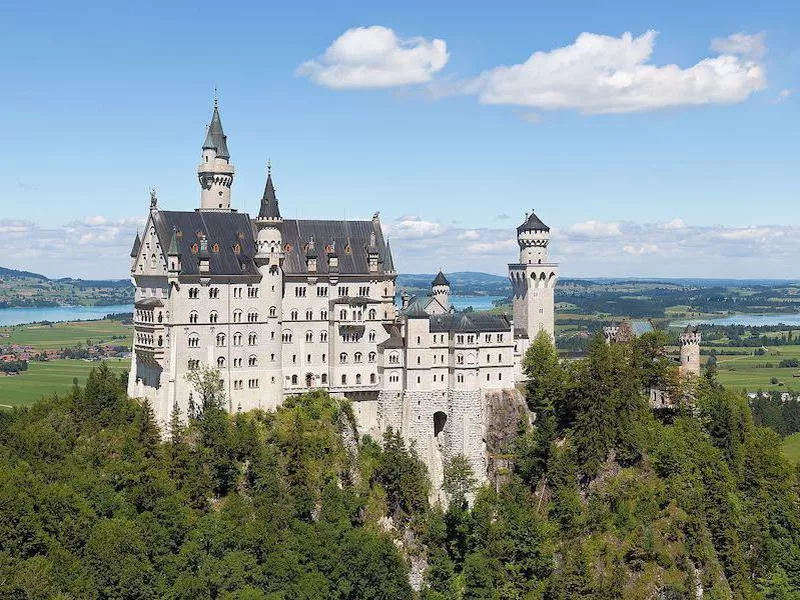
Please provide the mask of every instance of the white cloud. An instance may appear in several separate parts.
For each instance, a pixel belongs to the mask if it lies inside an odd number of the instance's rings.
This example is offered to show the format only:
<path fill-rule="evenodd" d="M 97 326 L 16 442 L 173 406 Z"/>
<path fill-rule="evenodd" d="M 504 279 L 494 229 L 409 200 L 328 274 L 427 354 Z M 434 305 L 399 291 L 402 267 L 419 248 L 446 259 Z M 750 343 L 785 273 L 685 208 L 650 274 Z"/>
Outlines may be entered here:
<path fill-rule="evenodd" d="M 740 32 L 729 35 L 725 38 L 717 38 L 713 39 L 710 46 L 711 50 L 724 54 L 738 55 L 755 59 L 761 58 L 766 54 L 765 33 L 761 32 L 756 34 L 747 34 Z"/>
<path fill-rule="evenodd" d="M 568 233 L 585 237 L 613 237 L 622 235 L 619 222 L 605 222 L 590 220 L 589 221 L 573 224 L 568 229 Z"/>
<path fill-rule="evenodd" d="M 92 216 L 83 218 L 83 224 L 91 226 L 100 226 L 105 225 L 109 222 L 104 216 L 100 215 Z"/>
<path fill-rule="evenodd" d="M 774 101 L 775 104 L 781 104 L 787 101 L 793 94 L 795 90 L 789 89 L 781 89 L 777 97 Z"/>
<path fill-rule="evenodd" d="M 553 229 L 549 252 L 551 259 L 560 263 L 563 277 L 596 277 L 600 276 L 687 277 L 785 278 L 800 277 L 800 266 L 795 259 L 800 252 L 800 226 L 757 225 L 736 227 L 691 225 L 677 218 L 669 222 L 653 223 L 589 221 Z M 466 270 L 505 274 L 507 263 L 518 261 L 519 253 L 513 227 L 465 228 L 440 226 L 435 234 L 395 241 L 394 231 L 405 228 L 408 216 L 387 224 L 397 267 L 401 273 L 428 273 L 441 266 L 446 272 Z M 414 217 L 414 222 L 433 223 L 420 217 Z M 473 232 L 480 238 L 472 241 Z"/>
<path fill-rule="evenodd" d="M 309 77 L 317 84 L 334 89 L 384 88 L 429 82 L 447 63 L 449 58 L 445 41 L 440 39 L 427 40 L 419 36 L 404 40 L 399 38 L 392 29 L 381 26 L 350 28 L 333 42 L 320 57 L 302 63 L 296 70 L 296 75 Z"/>
<path fill-rule="evenodd" d="M 673 64 L 657 66 L 650 63 L 657 34 L 651 30 L 635 38 L 628 32 L 619 38 L 591 33 L 581 33 L 573 44 L 552 50 L 535 52 L 523 63 L 493 68 L 461 86 L 461 92 L 476 94 L 481 103 L 533 107 L 545 110 L 572 109 L 588 114 L 637 112 L 684 106 L 741 102 L 766 86 L 764 66 L 739 54 L 726 53 L 710 58 L 705 58 L 685 69 Z M 745 40 L 739 40 L 740 51 Z"/>
<path fill-rule="evenodd" d="M 389 225 L 389 234 L 393 237 L 404 239 L 408 239 L 421 238 L 436 235 L 442 230 L 441 224 L 437 222 L 424 220 L 417 216 L 410 215 L 399 218 Z"/>
<path fill-rule="evenodd" d="M 475 230 L 467 230 L 458 236 L 458 239 L 472 240 L 476 240 L 480 239 L 480 234 Z"/>
<path fill-rule="evenodd" d="M 680 218 L 676 218 L 664 224 L 662 228 L 669 230 L 674 230 L 683 229 L 686 227 L 686 223 Z"/>

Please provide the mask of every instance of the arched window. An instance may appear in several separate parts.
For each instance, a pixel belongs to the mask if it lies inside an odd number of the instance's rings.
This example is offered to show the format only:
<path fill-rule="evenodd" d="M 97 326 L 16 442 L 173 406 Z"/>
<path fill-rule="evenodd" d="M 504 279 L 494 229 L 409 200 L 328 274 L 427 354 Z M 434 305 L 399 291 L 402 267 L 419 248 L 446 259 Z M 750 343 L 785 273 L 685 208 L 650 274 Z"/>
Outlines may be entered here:
<path fill-rule="evenodd" d="M 257 334 L 254 332 L 250 332 L 248 338 L 248 345 L 252 346 L 257 345 L 258 341 L 257 338 Z"/>
<path fill-rule="evenodd" d="M 347 318 L 347 312 L 345 309 L 341 309 L 340 312 L 339 316 L 342 321 L 346 320 Z"/>
<path fill-rule="evenodd" d="M 373 331 L 370 331 L 368 335 L 368 339 L 370 342 L 374 342 L 376 338 L 376 333 L 373 329 Z"/>
<path fill-rule="evenodd" d="M 356 352 L 354 355 L 354 362 L 357 363 L 361 363 L 362 361 L 362 353 L 360 352 Z"/>
<path fill-rule="evenodd" d="M 257 366 L 257 358 L 255 355 L 251 355 L 248 359 L 248 366 L 253 367 Z"/>
<path fill-rule="evenodd" d="M 356 374 L 356 384 L 359 385 L 362 383 L 362 379 L 361 374 Z"/>
<path fill-rule="evenodd" d="M 216 311 L 212 311 L 209 315 L 209 323 L 217 323 L 218 317 L 218 315 Z"/>
<path fill-rule="evenodd" d="M 189 323 L 194 324 L 198 322 L 198 315 L 197 311 L 191 311 L 189 315 Z"/>
<path fill-rule="evenodd" d="M 238 309 L 233 312 L 233 322 L 237 323 L 241 322 L 242 318 L 242 311 Z"/>
<path fill-rule="evenodd" d="M 188 345 L 190 348 L 194 348 L 199 347 L 199 335 L 195 333 L 193 333 L 189 335 L 188 340 Z"/>
<path fill-rule="evenodd" d="M 277 313 L 277 310 L 275 306 L 271 306 L 269 309 L 269 316 L 272 317 L 276 317 Z"/>
<path fill-rule="evenodd" d="M 295 373 L 295 375 L 292 375 L 291 380 L 292 385 L 295 385 L 295 387 L 298 383 L 298 377 Z"/>
<path fill-rule="evenodd" d="M 158 338 L 158 345 L 159 347 L 163 346 L 163 336 L 159 335 Z"/>
<path fill-rule="evenodd" d="M 240 332 L 236 332 L 233 336 L 233 345 L 236 346 L 241 346 L 242 342 L 242 335 Z"/>
<path fill-rule="evenodd" d="M 224 368 L 225 366 L 225 358 L 221 356 L 217 358 L 217 367 L 220 368 Z"/>
<path fill-rule="evenodd" d="M 163 315 L 161 311 L 159 311 L 157 319 L 159 324 L 163 322 Z"/>
<path fill-rule="evenodd" d="M 369 320 L 375 320 L 376 316 L 376 312 L 375 309 L 370 309 L 368 313 L 368 316 Z"/>
<path fill-rule="evenodd" d="M 395 364 L 399 363 L 399 354 L 397 353 L 391 353 L 389 356 L 389 361 L 387 361 L 391 364 Z"/>
<path fill-rule="evenodd" d="M 292 332 L 288 330 L 285 330 L 282 334 L 282 341 L 285 343 L 291 343 L 292 341 Z"/>
<path fill-rule="evenodd" d="M 327 374 L 323 373 L 321 376 L 321 383 L 323 384 L 327 384 L 328 381 Z"/>
<path fill-rule="evenodd" d="M 327 342 L 328 338 L 328 332 L 326 331 L 321 331 L 320 334 L 320 341 L 323 342 Z"/>
<path fill-rule="evenodd" d="M 374 363 L 376 360 L 376 353 L 373 351 L 368 354 L 368 360 L 370 363 Z"/>
<path fill-rule="evenodd" d="M 290 314 L 290 319 L 294 321 L 298 320 L 298 311 L 296 310 L 292 310 Z"/>
<path fill-rule="evenodd" d="M 342 385 L 346 385 L 347 383 L 347 376 L 346 374 L 342 374 L 341 377 L 341 383 Z"/>
<path fill-rule="evenodd" d="M 305 341 L 308 342 L 313 342 L 313 332 L 309 331 L 305 333 Z"/>
<path fill-rule="evenodd" d="M 216 337 L 216 346 L 221 347 L 225 346 L 225 341 L 226 337 L 224 333 L 218 333 Z"/>
<path fill-rule="evenodd" d="M 341 353 L 340 354 L 340 363 L 345 364 L 343 363 L 347 363 L 347 359 L 348 359 L 347 353 L 343 352 Z"/>
<path fill-rule="evenodd" d="M 307 310 L 305 314 L 306 320 L 310 321 L 313 320 L 313 313 L 311 310 Z"/>
<path fill-rule="evenodd" d="M 370 382 L 371 384 L 375 384 L 376 382 L 376 375 L 375 373 L 371 373 L 370 376 Z"/>

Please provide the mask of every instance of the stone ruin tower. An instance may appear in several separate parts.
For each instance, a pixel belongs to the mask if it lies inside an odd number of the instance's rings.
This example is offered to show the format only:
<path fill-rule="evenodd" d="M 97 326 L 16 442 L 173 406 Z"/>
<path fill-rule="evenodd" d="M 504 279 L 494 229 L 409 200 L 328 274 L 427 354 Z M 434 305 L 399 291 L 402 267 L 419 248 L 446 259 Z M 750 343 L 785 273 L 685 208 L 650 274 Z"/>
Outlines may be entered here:
<path fill-rule="evenodd" d="M 696 327 L 689 326 L 679 335 L 680 345 L 680 371 L 682 375 L 689 375 L 700 376 L 700 352 L 701 334 Z"/>

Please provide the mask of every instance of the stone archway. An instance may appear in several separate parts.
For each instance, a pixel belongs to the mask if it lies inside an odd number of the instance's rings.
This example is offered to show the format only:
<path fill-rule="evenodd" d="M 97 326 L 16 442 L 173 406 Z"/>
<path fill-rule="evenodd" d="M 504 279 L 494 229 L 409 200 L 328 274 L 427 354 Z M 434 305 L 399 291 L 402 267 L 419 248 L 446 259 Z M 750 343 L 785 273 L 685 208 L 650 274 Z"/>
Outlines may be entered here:
<path fill-rule="evenodd" d="M 442 411 L 438 411 L 433 414 L 434 437 L 438 440 L 440 435 L 444 429 L 447 421 L 447 414 Z"/>

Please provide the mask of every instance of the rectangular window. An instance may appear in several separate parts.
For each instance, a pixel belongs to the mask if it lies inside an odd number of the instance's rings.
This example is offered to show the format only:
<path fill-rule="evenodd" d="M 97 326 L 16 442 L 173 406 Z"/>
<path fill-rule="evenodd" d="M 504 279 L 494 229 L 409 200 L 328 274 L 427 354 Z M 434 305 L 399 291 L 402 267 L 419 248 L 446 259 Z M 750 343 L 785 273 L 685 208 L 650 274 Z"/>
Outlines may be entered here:
<path fill-rule="evenodd" d="M 345 297 L 349 295 L 349 290 L 348 286 L 339 286 L 338 291 L 338 295 L 341 297 Z"/>
<path fill-rule="evenodd" d="M 316 290 L 317 292 L 317 296 L 320 297 L 327 297 L 328 295 L 328 287 L 326 286 L 317 286 Z"/>

